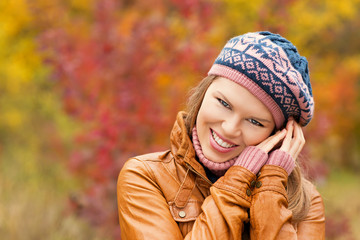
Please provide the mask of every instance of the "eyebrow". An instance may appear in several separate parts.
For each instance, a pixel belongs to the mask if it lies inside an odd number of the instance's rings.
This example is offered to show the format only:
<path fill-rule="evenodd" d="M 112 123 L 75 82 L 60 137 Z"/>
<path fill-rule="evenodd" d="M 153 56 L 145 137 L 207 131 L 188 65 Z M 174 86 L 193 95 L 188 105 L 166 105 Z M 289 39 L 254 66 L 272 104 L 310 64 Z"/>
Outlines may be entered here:
<path fill-rule="evenodd" d="M 271 123 L 271 121 L 267 119 L 264 119 L 256 117 L 250 117 L 260 122 L 264 122 Z"/>
<path fill-rule="evenodd" d="M 257 121 L 262 122 L 271 123 L 271 121 L 267 119 L 257 117 L 251 116 L 251 118 L 255 119 Z M 222 98 L 224 98 L 224 100 L 228 103 L 231 108 L 233 108 L 233 106 L 229 100 L 219 91 L 217 90 L 216 92 L 220 95 L 221 95 Z"/>
<path fill-rule="evenodd" d="M 231 103 L 221 92 L 217 90 L 216 92 L 220 95 L 221 95 L 222 98 L 228 103 L 231 108 L 233 108 L 233 105 Z"/>

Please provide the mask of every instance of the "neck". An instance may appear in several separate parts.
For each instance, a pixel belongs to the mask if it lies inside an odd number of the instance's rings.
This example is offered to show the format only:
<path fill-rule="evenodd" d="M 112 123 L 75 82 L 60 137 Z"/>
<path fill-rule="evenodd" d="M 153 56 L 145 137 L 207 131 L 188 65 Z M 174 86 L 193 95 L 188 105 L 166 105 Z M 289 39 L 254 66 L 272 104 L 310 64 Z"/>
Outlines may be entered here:
<path fill-rule="evenodd" d="M 198 137 L 197 133 L 196 126 L 195 126 L 192 131 L 192 136 L 193 144 L 196 154 L 198 157 L 200 162 L 207 168 L 216 175 L 219 176 L 223 176 L 228 169 L 233 165 L 237 157 L 235 157 L 231 159 L 224 162 L 219 162 L 221 163 L 210 161 L 212 160 L 207 159 L 203 153 Z"/>

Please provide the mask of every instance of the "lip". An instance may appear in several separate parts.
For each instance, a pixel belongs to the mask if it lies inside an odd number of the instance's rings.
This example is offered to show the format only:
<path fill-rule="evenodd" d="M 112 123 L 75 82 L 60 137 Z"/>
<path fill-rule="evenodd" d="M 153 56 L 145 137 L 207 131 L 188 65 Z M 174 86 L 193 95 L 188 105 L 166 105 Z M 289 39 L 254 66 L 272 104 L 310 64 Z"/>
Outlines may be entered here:
<path fill-rule="evenodd" d="M 219 152 L 223 153 L 227 153 L 233 150 L 239 146 L 239 145 L 236 144 L 223 138 L 222 136 L 212 129 L 210 129 L 210 143 L 213 148 Z M 217 143 L 213 137 L 212 131 L 214 131 L 218 137 L 222 139 L 224 141 L 232 145 L 236 145 L 233 147 L 229 148 L 225 148 L 221 146 Z"/>

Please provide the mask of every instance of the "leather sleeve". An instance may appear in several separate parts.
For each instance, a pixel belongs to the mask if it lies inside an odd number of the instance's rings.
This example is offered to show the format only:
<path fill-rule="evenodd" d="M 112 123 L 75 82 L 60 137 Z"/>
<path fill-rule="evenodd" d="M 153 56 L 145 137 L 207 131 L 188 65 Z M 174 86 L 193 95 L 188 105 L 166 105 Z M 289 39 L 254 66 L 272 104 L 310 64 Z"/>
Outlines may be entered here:
<path fill-rule="evenodd" d="M 248 215 L 247 211 L 250 207 L 251 197 L 246 194 L 251 181 L 255 179 L 255 175 L 247 170 L 239 166 L 230 168 L 224 177 L 220 178 L 210 189 L 211 194 L 206 198 L 201 207 L 202 211 L 196 219 L 192 228 L 186 236 L 182 236 L 176 221 L 172 217 L 167 201 L 164 197 L 160 188 L 155 181 L 150 169 L 145 162 L 134 159 L 130 159 L 124 166 L 119 175 L 117 189 L 119 218 L 121 230 L 121 236 L 123 240 L 129 239 L 133 240 L 154 239 L 170 239 L 174 240 L 185 239 L 207 240 L 214 239 L 241 239 L 241 234 L 243 226 L 243 221 L 248 221 Z"/>
<path fill-rule="evenodd" d="M 182 239 L 182 236 L 176 223 L 173 219 L 169 210 L 169 205 L 162 194 L 161 190 L 155 181 L 150 169 L 144 162 L 136 159 L 130 159 L 124 165 L 119 175 L 117 185 L 117 193 L 119 220 L 121 231 L 121 236 L 122 240 L 164 239 Z"/>
<path fill-rule="evenodd" d="M 311 204 L 308 214 L 305 220 L 299 223 L 297 227 L 297 233 L 298 239 L 314 239 L 325 240 L 325 213 L 323 201 L 319 193 L 316 189 L 315 186 L 311 186 L 312 191 Z"/>
<path fill-rule="evenodd" d="M 313 195 L 308 215 L 305 220 L 298 224 L 297 229 L 291 224 L 292 214 L 291 210 L 288 209 L 288 202 L 286 188 L 288 174 L 282 167 L 270 165 L 266 165 L 261 169 L 261 173 L 258 178 L 256 186 L 253 192 L 253 196 L 250 211 L 251 235 L 251 239 L 258 239 L 265 240 L 270 239 L 285 240 L 294 240 L 299 239 L 314 240 L 325 239 L 325 228 L 324 207 L 320 196 L 314 188 L 312 192 Z"/>

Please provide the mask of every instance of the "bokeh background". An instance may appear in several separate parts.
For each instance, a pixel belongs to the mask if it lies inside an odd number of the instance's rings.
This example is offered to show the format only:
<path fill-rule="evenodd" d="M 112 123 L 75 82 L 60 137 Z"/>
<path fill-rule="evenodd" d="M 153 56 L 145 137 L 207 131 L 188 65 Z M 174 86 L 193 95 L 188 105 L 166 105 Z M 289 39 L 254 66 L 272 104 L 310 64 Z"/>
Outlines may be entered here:
<path fill-rule="evenodd" d="M 183 109 L 188 90 L 206 75 L 213 61 L 229 38 L 250 31 L 269 30 L 283 35 L 297 46 L 300 53 L 308 58 L 316 105 L 315 117 L 306 130 L 307 145 L 304 150 L 306 173 L 317 185 L 324 199 L 327 219 L 326 239 L 360 239 L 360 94 L 360 0 L 222 0 L 51 0 L 0 0 L 0 239 L 119 239 L 116 199 L 116 179 L 121 167 L 129 156 L 168 148 L 168 136 L 177 112 Z"/>

